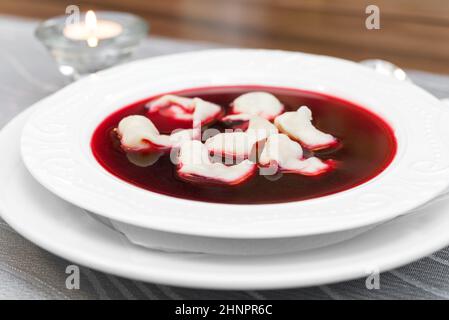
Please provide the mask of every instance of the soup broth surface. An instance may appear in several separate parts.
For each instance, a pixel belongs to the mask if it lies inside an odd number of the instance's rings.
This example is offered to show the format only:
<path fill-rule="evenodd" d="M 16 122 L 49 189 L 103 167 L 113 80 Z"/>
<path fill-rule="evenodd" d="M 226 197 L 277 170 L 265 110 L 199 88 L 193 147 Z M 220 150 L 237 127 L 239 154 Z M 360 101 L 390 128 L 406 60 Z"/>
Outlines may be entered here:
<path fill-rule="evenodd" d="M 220 105 L 227 110 L 230 103 L 241 94 L 253 91 L 265 91 L 273 94 L 285 105 L 286 111 L 294 111 L 304 104 L 312 110 L 314 125 L 321 130 L 338 138 L 341 143 L 341 147 L 321 150 L 312 153 L 305 151 L 306 156 L 314 155 L 323 160 L 332 159 L 338 164 L 334 170 L 318 176 L 305 176 L 287 173 L 268 177 L 257 174 L 245 183 L 235 186 L 223 186 L 194 184 L 180 180 L 176 175 L 176 167 L 170 159 L 169 155 L 165 155 L 149 167 L 140 167 L 131 163 L 124 152 L 120 149 L 119 142 L 113 130 L 124 117 L 131 115 L 146 115 L 145 105 L 152 97 L 125 107 L 107 117 L 96 129 L 91 140 L 92 152 L 99 163 L 111 174 L 129 183 L 152 192 L 174 197 L 199 201 L 234 204 L 261 204 L 291 202 L 320 197 L 349 189 L 368 181 L 379 174 L 390 164 L 396 153 L 396 142 L 393 131 L 383 119 L 360 106 L 341 99 L 316 93 L 287 88 L 242 86 L 232 87 L 212 87 L 184 90 L 172 94 L 188 97 L 198 97 Z M 177 123 L 171 123 L 166 119 L 160 117 L 152 119 L 159 131 L 168 132 L 177 127 Z M 226 128 L 216 123 L 213 127 L 222 131 Z"/>

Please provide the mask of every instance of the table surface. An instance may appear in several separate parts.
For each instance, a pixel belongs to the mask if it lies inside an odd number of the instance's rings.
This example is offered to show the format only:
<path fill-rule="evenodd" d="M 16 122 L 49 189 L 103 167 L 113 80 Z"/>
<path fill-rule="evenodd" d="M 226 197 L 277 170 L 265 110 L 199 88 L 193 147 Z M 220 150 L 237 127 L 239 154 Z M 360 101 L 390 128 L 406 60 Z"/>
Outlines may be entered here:
<path fill-rule="evenodd" d="M 80 267 L 81 275 L 80 289 L 70 290 L 65 287 L 66 275 L 65 271 L 70 262 L 60 258 L 36 246 L 22 237 L 0 219 L 0 298 L 7 299 L 195 299 L 449 299 L 449 247 L 411 264 L 380 275 L 380 290 L 368 290 L 365 285 L 365 279 L 361 279 L 323 286 L 297 289 L 260 291 L 229 291 L 197 290 L 138 282 L 95 271 L 84 267 Z M 64 86 L 64 79 L 59 75 L 51 58 L 43 47 L 34 38 L 32 34 L 37 22 L 0 15 L 0 122 L 1 128 L 17 114 L 32 104 Z M 207 43 L 178 41 L 162 38 L 150 37 L 143 42 L 134 58 L 148 57 L 177 52 L 197 50 L 214 47 Z M 449 96 L 449 76 L 438 75 L 415 71 L 410 71 L 410 76 L 414 82 L 441 98 Z"/>

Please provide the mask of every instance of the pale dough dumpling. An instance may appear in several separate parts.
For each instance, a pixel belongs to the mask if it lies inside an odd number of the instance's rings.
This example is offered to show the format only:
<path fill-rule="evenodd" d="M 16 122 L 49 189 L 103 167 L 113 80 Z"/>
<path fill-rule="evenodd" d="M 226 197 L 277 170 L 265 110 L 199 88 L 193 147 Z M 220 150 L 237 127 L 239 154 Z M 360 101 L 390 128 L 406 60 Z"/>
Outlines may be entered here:
<path fill-rule="evenodd" d="M 278 133 L 278 129 L 269 121 L 259 116 L 250 116 L 248 128 L 245 132 L 239 131 L 228 132 L 220 133 L 208 139 L 205 144 L 209 151 L 216 155 L 239 158 L 248 158 L 250 154 L 254 151 L 255 145 L 259 142 L 264 140 L 272 134 Z"/>
<path fill-rule="evenodd" d="M 178 120 L 191 121 L 193 122 L 193 127 L 208 124 L 218 119 L 222 112 L 222 108 L 218 105 L 198 98 L 189 98 L 172 95 L 165 95 L 157 99 L 149 102 L 146 106 L 150 114 L 156 112 L 163 111 L 164 115 Z"/>
<path fill-rule="evenodd" d="M 120 139 L 121 145 L 124 150 L 128 152 L 132 152 L 147 151 L 153 149 L 162 149 L 170 147 L 170 141 L 169 136 L 160 134 L 158 130 L 148 118 L 138 115 L 133 115 L 123 118 L 120 122 L 117 129 L 117 133 Z"/>
<path fill-rule="evenodd" d="M 283 112 L 284 108 L 283 104 L 273 95 L 267 92 L 252 92 L 244 94 L 240 96 L 233 101 L 231 105 L 231 115 L 227 116 L 229 120 L 233 119 L 234 120 L 244 120 L 248 115 L 257 116 L 264 118 L 268 120 L 273 120 L 277 116 Z M 223 121 L 226 121 L 226 117 L 224 117 Z M 240 113 L 240 117 L 236 115 Z"/>
<path fill-rule="evenodd" d="M 274 122 L 275 124 L 281 132 L 298 141 L 305 147 L 312 150 L 316 150 L 326 148 L 338 143 L 337 139 L 330 134 L 325 133 L 316 128 L 312 123 L 312 111 L 306 106 L 302 106 L 296 111 L 290 112 L 286 112 L 276 118 Z"/>
<path fill-rule="evenodd" d="M 180 179 L 196 183 L 205 183 L 231 185 L 236 185 L 242 183 L 251 177 L 254 173 L 256 169 L 256 164 L 248 160 L 244 160 L 238 164 L 229 166 L 223 164 L 219 162 L 213 163 L 209 157 L 209 152 L 206 147 L 199 140 L 194 140 L 190 141 L 187 141 L 182 144 L 179 152 L 177 173 Z"/>
<path fill-rule="evenodd" d="M 296 142 L 292 140 L 285 134 L 275 134 L 268 137 L 263 150 L 259 158 L 259 164 L 263 167 L 272 165 L 276 165 L 279 167 L 279 171 L 284 172 L 296 173 L 304 175 L 318 175 L 330 170 L 331 168 L 330 162 L 324 162 L 318 158 L 312 157 L 305 159 L 303 157 L 303 151 L 300 145 Z"/>
<path fill-rule="evenodd" d="M 148 117 L 137 115 L 133 115 L 123 118 L 120 122 L 117 128 L 117 134 L 120 140 L 122 149 L 127 152 L 139 152 L 162 151 L 178 146 L 184 141 L 198 138 L 198 131 L 194 129 L 186 129 L 177 131 L 170 135 L 166 135 L 160 134 L 158 130 Z"/>

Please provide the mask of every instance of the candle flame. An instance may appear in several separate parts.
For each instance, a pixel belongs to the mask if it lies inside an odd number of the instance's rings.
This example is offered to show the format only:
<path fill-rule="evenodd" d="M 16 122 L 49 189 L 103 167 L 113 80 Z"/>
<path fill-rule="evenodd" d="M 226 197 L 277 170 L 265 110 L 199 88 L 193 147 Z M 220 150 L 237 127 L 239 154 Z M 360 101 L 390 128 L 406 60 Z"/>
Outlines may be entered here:
<path fill-rule="evenodd" d="M 85 24 L 90 34 L 87 40 L 87 43 L 89 47 L 96 47 L 98 44 L 98 39 L 95 35 L 95 33 L 97 26 L 97 20 L 95 12 L 92 10 L 88 10 L 85 16 Z"/>
<path fill-rule="evenodd" d="M 97 26 L 97 20 L 95 12 L 91 10 L 88 10 L 85 16 L 85 23 L 87 28 L 91 30 L 95 30 Z"/>

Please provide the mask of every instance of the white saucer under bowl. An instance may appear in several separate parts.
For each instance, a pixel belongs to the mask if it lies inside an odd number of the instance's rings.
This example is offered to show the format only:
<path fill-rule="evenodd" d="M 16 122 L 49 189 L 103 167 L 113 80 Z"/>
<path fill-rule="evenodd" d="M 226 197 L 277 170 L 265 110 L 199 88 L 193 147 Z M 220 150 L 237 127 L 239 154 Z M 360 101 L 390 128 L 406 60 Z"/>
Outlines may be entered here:
<path fill-rule="evenodd" d="M 84 210 L 58 198 L 35 181 L 25 168 L 21 160 L 19 147 L 20 133 L 31 109 L 10 122 L 1 132 L 0 139 L 4 156 L 0 158 L 0 178 L 2 182 L 2 191 L 0 195 L 0 211 L 3 219 L 25 237 L 48 251 L 72 261 L 98 270 L 134 279 L 180 286 L 221 289 L 263 289 L 286 288 L 316 285 L 361 277 L 378 270 L 383 271 L 411 262 L 449 245 L 449 200 L 443 200 L 429 206 L 424 210 L 391 221 L 346 242 L 324 248 L 294 253 L 269 256 L 237 256 L 169 253 L 147 249 L 132 245 L 125 237 L 86 214 Z"/>
<path fill-rule="evenodd" d="M 439 100 L 414 85 L 385 77 L 355 63 L 335 58 L 290 52 L 265 50 L 220 49 L 152 58 L 117 67 L 91 76 L 74 83 L 36 104 L 37 111 L 31 116 L 24 129 L 21 142 L 23 159 L 31 174 L 45 187 L 63 199 L 109 219 L 137 227 L 190 235 L 226 238 L 284 238 L 329 233 L 367 227 L 387 221 L 423 204 L 442 192 L 449 184 L 449 133 L 446 125 L 449 121 L 449 109 L 442 108 Z M 150 192 L 131 185 L 113 176 L 97 163 L 90 149 L 90 140 L 93 132 L 99 123 L 114 111 L 126 105 L 156 94 L 189 88 L 221 85 L 260 85 L 296 88 L 328 94 L 354 102 L 381 116 L 392 126 L 398 143 L 397 155 L 387 169 L 370 181 L 352 189 L 320 198 L 296 202 L 261 205 L 234 205 L 185 200 Z"/>

